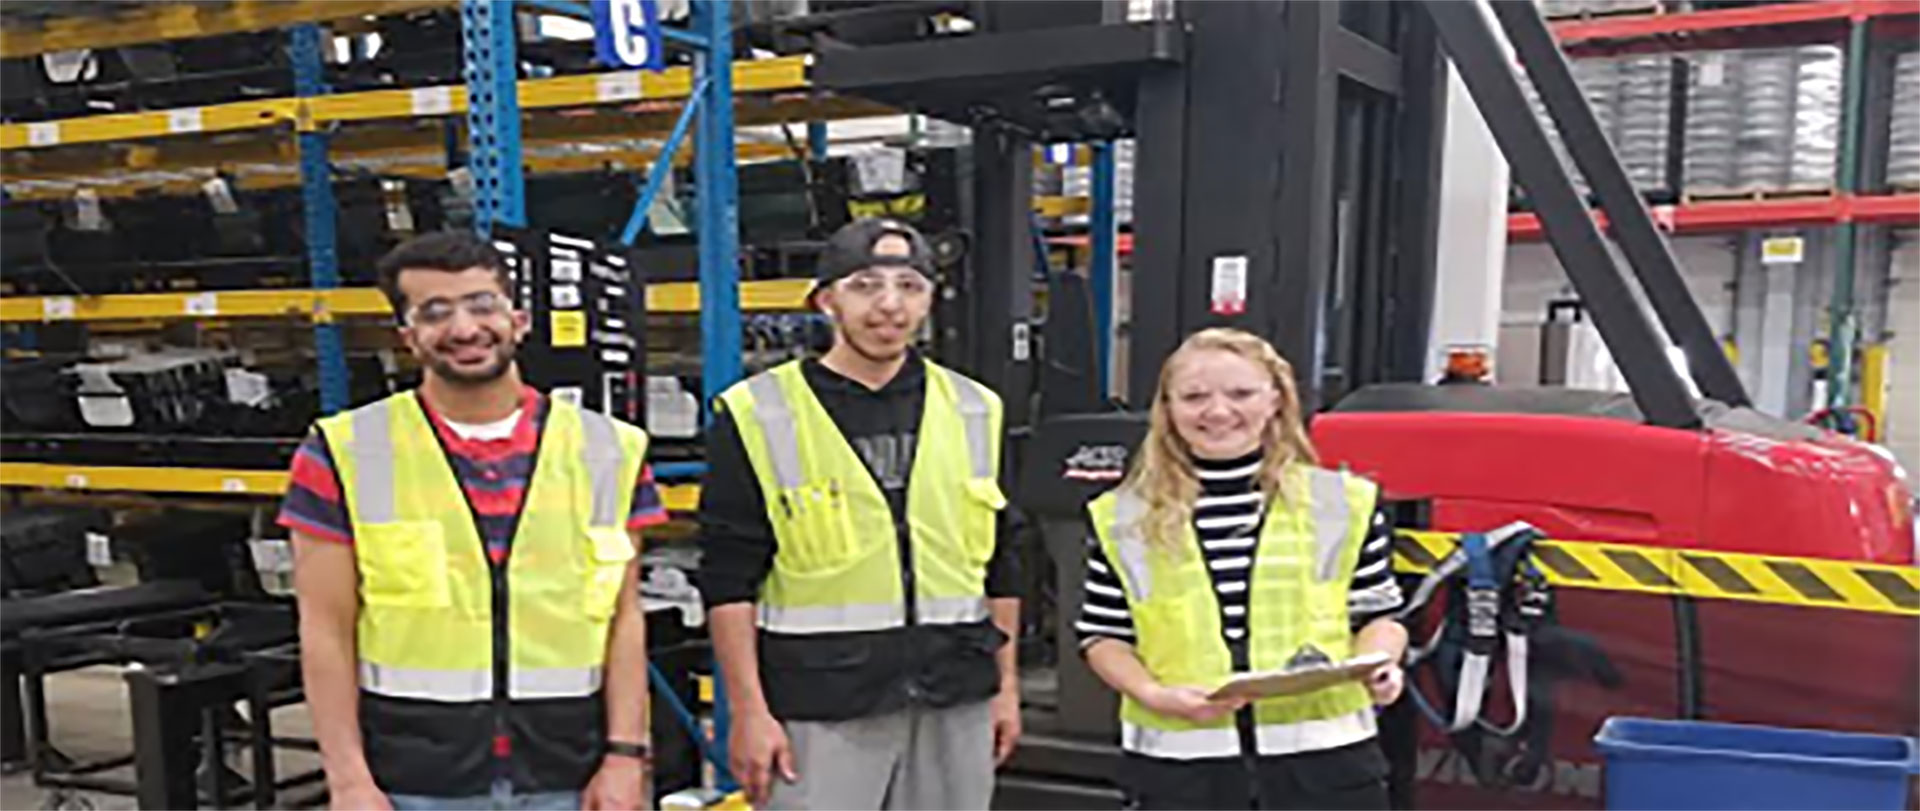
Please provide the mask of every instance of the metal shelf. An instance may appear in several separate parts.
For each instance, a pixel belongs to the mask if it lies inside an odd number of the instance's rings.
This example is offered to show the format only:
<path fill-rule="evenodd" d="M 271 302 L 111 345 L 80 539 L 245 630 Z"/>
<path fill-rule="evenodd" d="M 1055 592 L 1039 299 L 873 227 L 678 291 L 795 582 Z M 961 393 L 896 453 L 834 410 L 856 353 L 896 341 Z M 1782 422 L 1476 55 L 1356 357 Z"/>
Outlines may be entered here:
<path fill-rule="evenodd" d="M 290 474 L 281 470 L 128 466 L 81 466 L 28 462 L 0 464 L 0 486 L 83 491 L 107 491 L 271 497 L 284 494 Z M 659 489 L 667 509 L 676 512 L 687 512 L 698 508 L 698 485 L 661 485 Z"/>
<path fill-rule="evenodd" d="M 26 57 L 49 52 L 89 48 L 105 48 L 154 42 L 269 30 L 304 23 L 394 14 L 421 9 L 452 6 L 454 0 L 234 0 L 224 3 L 154 3 L 119 14 L 82 13 L 35 21 L 29 13 L 15 12 L 4 15 L 7 24 L 0 32 L 0 58 Z M 84 8 L 84 4 L 72 3 L 68 9 Z"/>
<path fill-rule="evenodd" d="M 91 321 L 290 317 L 303 316 L 324 322 L 334 317 L 370 316 L 391 317 L 391 310 L 384 296 L 375 288 L 345 288 L 329 290 L 308 289 L 215 291 L 87 296 L 0 296 L 0 323 L 43 323 L 61 321 Z M 743 311 L 789 311 L 806 309 L 805 297 L 812 284 L 807 278 L 741 282 L 740 300 Z M 699 288 L 695 282 L 671 282 L 648 285 L 649 313 L 696 314 L 700 308 Z"/>
<path fill-rule="evenodd" d="M 458 85 L 371 91 L 266 100 L 0 125 L 0 150 L 43 149 L 61 146 L 276 127 L 289 122 L 308 129 L 326 124 L 463 115 L 468 111 L 467 89 Z M 655 75 L 637 70 L 519 81 L 519 104 L 523 110 L 579 107 L 686 98 L 693 89 L 691 71 L 681 66 Z M 734 63 L 733 78 L 736 93 L 766 93 L 807 90 L 807 58 L 798 56 Z"/>

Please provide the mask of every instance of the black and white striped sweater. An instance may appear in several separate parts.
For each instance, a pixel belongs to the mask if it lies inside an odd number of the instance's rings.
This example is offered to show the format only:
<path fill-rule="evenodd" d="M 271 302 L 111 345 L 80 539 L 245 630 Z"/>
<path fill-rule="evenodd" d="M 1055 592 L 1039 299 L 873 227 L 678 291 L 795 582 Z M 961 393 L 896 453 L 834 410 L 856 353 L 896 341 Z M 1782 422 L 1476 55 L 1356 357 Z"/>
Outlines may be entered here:
<path fill-rule="evenodd" d="M 1245 638 L 1249 580 L 1261 517 L 1261 496 L 1255 480 L 1261 461 L 1258 453 L 1229 461 L 1195 460 L 1202 490 L 1194 511 L 1194 526 L 1222 614 L 1222 630 L 1229 641 Z M 1354 629 L 1399 608 L 1405 600 L 1390 568 L 1392 529 L 1383 512 L 1376 510 L 1357 563 L 1348 601 Z M 1096 538 L 1090 538 L 1084 603 L 1075 627 L 1082 646 L 1100 637 L 1132 642 L 1134 627 L 1122 585 Z"/>

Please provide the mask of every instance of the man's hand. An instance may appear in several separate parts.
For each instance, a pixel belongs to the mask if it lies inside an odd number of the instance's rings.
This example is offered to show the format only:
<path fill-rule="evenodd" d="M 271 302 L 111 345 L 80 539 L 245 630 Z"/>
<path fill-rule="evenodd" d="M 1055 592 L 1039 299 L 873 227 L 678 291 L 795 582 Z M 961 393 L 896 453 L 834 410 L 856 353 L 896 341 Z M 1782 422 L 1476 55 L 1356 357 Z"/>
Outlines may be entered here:
<path fill-rule="evenodd" d="M 333 811 L 392 811 L 392 806 L 384 792 L 371 782 L 347 786 L 329 787 L 329 808 Z"/>
<path fill-rule="evenodd" d="M 1375 705 L 1384 707 L 1393 704 L 1400 696 L 1404 688 L 1404 669 L 1396 663 L 1390 662 L 1382 665 L 1371 673 L 1365 683 Z"/>
<path fill-rule="evenodd" d="M 587 786 L 581 798 L 583 811 L 639 811 L 650 807 L 650 799 L 647 795 L 647 763 L 637 758 L 615 755 L 604 757 L 598 770 Z"/>
<path fill-rule="evenodd" d="M 993 735 L 994 754 L 996 766 L 1003 765 L 1013 752 L 1022 733 L 1022 720 L 1019 691 L 1017 685 L 1002 688 L 989 703 Z"/>
<path fill-rule="evenodd" d="M 1219 700 L 1209 699 L 1207 691 L 1195 687 L 1158 685 L 1141 697 L 1141 701 L 1149 709 L 1158 714 L 1201 724 L 1210 723 L 1231 714 L 1247 704 L 1246 698 L 1234 698 Z"/>
<path fill-rule="evenodd" d="M 730 765 L 735 778 L 746 792 L 749 804 L 758 807 L 764 805 L 771 791 L 776 774 L 790 784 L 797 782 L 800 776 L 795 772 L 791 744 L 782 726 L 769 712 L 763 712 L 735 716 L 729 742 Z"/>

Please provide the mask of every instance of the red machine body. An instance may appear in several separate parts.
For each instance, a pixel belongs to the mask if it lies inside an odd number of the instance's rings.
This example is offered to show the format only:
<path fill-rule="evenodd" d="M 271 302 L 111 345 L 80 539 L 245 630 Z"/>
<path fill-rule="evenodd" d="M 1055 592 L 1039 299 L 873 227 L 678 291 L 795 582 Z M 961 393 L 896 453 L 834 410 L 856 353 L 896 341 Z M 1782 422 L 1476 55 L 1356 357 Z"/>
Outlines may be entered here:
<path fill-rule="evenodd" d="M 1438 530 L 1488 530 L 1516 520 L 1529 522 L 1552 538 L 1913 565 L 1917 554 L 1913 494 L 1903 471 L 1885 451 L 1851 439 L 1747 411 L 1707 405 L 1703 430 L 1646 426 L 1625 396 L 1563 390 L 1386 386 L 1362 390 L 1313 422 L 1312 434 L 1326 464 L 1347 466 L 1376 480 L 1390 498 L 1429 500 L 1431 526 Z M 1701 717 L 1714 720 L 1914 735 L 1919 714 L 1920 653 L 1914 619 L 1889 614 L 1703 599 L 1696 602 Z M 1425 726 L 1417 771 L 1420 802 L 1427 807 L 1598 807 L 1600 769 L 1590 739 L 1608 715 L 1678 717 L 1681 691 L 1674 598 L 1656 595 L 1564 588 L 1557 591 L 1561 627 L 1589 636 L 1623 677 L 1615 689 L 1572 678 L 1556 690 L 1550 764 L 1521 785 L 1494 790 L 1481 786 L 1442 734 Z M 1502 686 L 1488 706 L 1509 706 Z"/>

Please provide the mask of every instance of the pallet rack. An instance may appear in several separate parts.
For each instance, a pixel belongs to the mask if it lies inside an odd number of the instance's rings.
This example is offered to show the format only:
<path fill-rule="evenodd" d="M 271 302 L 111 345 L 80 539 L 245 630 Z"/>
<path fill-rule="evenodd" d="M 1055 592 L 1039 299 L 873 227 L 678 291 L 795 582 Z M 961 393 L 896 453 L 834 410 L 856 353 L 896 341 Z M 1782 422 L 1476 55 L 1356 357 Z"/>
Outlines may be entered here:
<path fill-rule="evenodd" d="M 887 107 L 816 92 L 808 85 L 806 56 L 733 61 L 729 4 L 715 0 L 694 2 L 689 26 L 668 33 L 694 51 L 693 65 L 653 72 L 616 71 L 516 80 L 512 3 L 507 0 L 420 0 L 293 2 L 238 0 L 225 4 L 151 4 L 103 15 L 46 10 L 44 19 L 12 14 L 0 50 L 5 58 L 289 27 L 294 96 L 0 125 L 0 156 L 7 200 L 67 198 L 83 188 L 100 197 L 198 191 L 201 182 L 219 175 L 241 190 L 300 185 L 306 222 L 308 287 L 295 289 L 191 290 L 161 293 L 0 296 L 0 324 L 294 318 L 311 322 L 320 369 L 321 412 L 332 413 L 349 405 L 340 319 L 390 316 L 385 299 L 373 288 L 341 287 L 331 171 L 338 166 L 377 165 L 382 174 L 439 179 L 447 174 L 445 128 L 455 116 L 466 118 L 468 165 L 477 179 L 476 225 L 525 224 L 522 165 L 533 172 L 694 164 L 699 207 L 695 228 L 701 244 L 699 281 L 650 285 L 648 311 L 700 315 L 704 383 L 708 397 L 740 377 L 740 312 L 802 309 L 805 280 L 738 281 L 736 155 L 769 156 L 773 146 L 735 143 L 734 117 L 749 124 L 812 122 L 892 113 Z M 462 84 L 335 93 L 324 85 L 321 22 L 456 6 L 462 15 Z M 0 484 L 11 487 L 262 495 L 280 492 L 275 472 L 168 467 L 114 468 L 9 462 Z M 671 125 L 695 106 L 701 110 L 692 149 L 676 154 Z M 586 4 L 541 2 L 538 11 L 587 17 Z M 691 508 L 691 489 L 678 488 L 670 503 Z"/>

